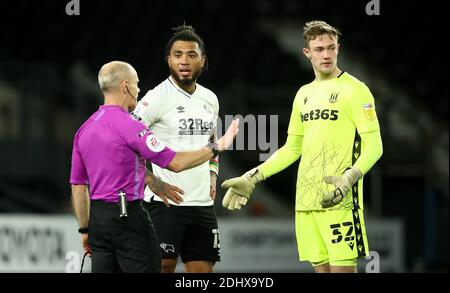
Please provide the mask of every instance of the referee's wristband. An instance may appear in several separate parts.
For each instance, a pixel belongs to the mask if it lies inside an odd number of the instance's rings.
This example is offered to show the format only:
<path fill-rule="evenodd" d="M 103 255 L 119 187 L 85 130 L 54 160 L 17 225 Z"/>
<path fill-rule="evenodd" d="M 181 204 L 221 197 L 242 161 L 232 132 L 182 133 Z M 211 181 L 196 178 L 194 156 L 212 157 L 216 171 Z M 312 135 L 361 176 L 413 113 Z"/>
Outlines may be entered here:
<path fill-rule="evenodd" d="M 83 228 L 79 228 L 78 231 L 80 234 L 87 234 L 88 232 L 88 227 L 81 227 Z"/>

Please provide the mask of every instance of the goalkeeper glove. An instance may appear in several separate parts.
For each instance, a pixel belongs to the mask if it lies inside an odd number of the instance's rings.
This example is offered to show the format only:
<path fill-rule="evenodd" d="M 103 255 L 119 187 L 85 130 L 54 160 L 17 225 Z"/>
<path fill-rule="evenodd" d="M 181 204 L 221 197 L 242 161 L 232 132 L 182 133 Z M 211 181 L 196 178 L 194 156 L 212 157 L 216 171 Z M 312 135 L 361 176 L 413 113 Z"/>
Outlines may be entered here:
<path fill-rule="evenodd" d="M 353 167 L 347 170 L 340 176 L 325 176 L 324 181 L 328 184 L 334 184 L 336 188 L 331 192 L 327 193 L 323 198 L 321 204 L 323 208 L 328 208 L 333 206 L 341 202 L 346 194 L 350 191 L 351 187 L 362 177 L 362 172 L 358 169 Z"/>
<path fill-rule="evenodd" d="M 230 210 L 239 209 L 246 204 L 253 191 L 255 187 L 255 184 L 265 179 L 264 175 L 258 168 L 254 168 L 241 176 L 224 181 L 221 186 L 223 188 L 228 188 L 228 189 L 223 199 L 222 204 L 224 207 Z"/>

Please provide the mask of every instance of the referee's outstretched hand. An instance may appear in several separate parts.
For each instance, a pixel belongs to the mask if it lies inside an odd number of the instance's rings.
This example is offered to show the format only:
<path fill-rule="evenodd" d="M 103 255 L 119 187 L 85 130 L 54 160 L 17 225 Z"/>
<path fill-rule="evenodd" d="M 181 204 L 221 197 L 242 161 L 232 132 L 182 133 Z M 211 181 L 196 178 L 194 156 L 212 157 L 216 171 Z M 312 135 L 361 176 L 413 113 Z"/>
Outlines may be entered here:
<path fill-rule="evenodd" d="M 236 136 L 239 130 L 238 125 L 239 127 L 239 119 L 237 118 L 238 119 L 234 119 L 228 128 L 225 134 L 216 142 L 217 144 L 218 151 L 222 152 L 223 151 L 227 150 L 233 143 L 234 139 Z"/>

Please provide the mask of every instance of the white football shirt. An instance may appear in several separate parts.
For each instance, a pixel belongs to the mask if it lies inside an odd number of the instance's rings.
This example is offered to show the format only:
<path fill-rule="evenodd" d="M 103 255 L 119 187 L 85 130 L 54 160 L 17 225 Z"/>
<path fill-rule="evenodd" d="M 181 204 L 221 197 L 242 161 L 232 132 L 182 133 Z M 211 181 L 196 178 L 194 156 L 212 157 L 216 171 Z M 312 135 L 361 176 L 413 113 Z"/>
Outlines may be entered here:
<path fill-rule="evenodd" d="M 216 127 L 219 109 L 218 97 L 210 90 L 196 83 L 195 93 L 190 94 L 179 87 L 171 76 L 153 89 L 147 92 L 137 105 L 132 115 L 149 127 L 156 136 L 171 149 L 177 152 L 197 150 L 207 145 L 212 134 Z M 198 166 L 178 173 L 171 171 L 152 164 L 153 173 L 167 183 L 177 186 L 184 190 L 183 202 L 179 206 L 212 206 L 214 201 L 209 197 L 210 189 L 210 176 L 209 161 Z M 155 201 L 163 201 L 146 186 L 144 200 L 149 201 L 153 195 Z M 170 204 L 176 204 L 169 200 Z"/>

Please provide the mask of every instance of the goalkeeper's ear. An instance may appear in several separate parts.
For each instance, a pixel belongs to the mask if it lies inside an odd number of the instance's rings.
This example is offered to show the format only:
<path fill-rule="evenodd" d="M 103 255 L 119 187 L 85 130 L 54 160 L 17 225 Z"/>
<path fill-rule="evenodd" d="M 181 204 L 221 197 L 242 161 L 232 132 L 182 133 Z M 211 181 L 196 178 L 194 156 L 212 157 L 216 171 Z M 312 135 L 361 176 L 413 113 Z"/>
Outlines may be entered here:
<path fill-rule="evenodd" d="M 232 187 L 240 178 L 238 177 L 230 179 L 224 181 L 221 185 L 221 188 L 225 188 L 224 189 Z"/>

